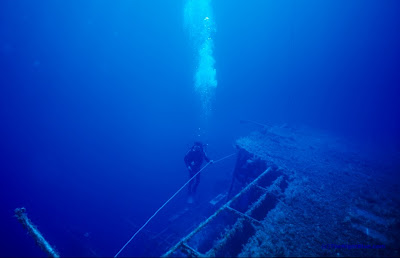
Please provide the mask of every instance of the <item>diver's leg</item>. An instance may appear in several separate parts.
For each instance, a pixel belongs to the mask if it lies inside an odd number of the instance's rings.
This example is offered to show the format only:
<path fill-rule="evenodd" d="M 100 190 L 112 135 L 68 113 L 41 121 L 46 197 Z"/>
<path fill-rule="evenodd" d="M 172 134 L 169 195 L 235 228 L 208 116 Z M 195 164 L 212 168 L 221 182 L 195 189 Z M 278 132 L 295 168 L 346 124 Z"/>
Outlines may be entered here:
<path fill-rule="evenodd" d="M 190 181 L 188 185 L 188 192 L 190 196 L 193 192 L 193 187 L 194 179 Z M 192 176 L 192 173 L 189 173 L 189 179 L 192 178 L 193 174 Z"/>
<path fill-rule="evenodd" d="M 190 204 L 194 202 L 194 199 L 193 198 L 195 189 L 194 187 L 195 183 L 194 180 L 196 180 L 194 177 L 189 183 L 188 194 L 188 198 L 187 202 Z M 195 173 L 194 174 L 192 170 L 189 175 L 189 179 L 193 177 Z"/>
<path fill-rule="evenodd" d="M 193 193 L 195 193 L 200 182 L 200 172 L 194 179 L 195 181 L 193 187 Z"/>

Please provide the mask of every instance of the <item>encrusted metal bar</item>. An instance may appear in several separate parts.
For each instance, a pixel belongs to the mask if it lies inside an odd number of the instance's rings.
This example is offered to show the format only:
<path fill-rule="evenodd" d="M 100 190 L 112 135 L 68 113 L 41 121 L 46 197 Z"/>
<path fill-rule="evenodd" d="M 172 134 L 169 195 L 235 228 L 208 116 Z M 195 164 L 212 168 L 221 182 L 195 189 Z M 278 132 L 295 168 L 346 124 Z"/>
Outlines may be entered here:
<path fill-rule="evenodd" d="M 261 195 L 256 202 L 254 202 L 251 206 L 246 212 L 246 214 L 251 214 L 254 210 L 255 209 L 263 202 L 264 202 L 264 201 L 268 195 L 268 193 L 265 193 Z"/>
<path fill-rule="evenodd" d="M 250 183 L 235 196 L 228 202 L 223 206 L 230 206 L 230 204 L 238 198 L 244 193 L 248 191 L 251 187 L 256 186 L 258 186 L 258 184 L 257 184 L 260 179 L 272 169 L 271 167 L 268 167 L 263 173 L 258 176 L 255 180 Z"/>
<path fill-rule="evenodd" d="M 267 189 L 261 186 L 257 185 L 256 186 L 257 188 L 265 192 L 266 190 L 267 192 Z"/>
<path fill-rule="evenodd" d="M 261 222 L 252 217 L 241 212 L 237 210 L 230 207 L 227 207 L 227 211 L 228 210 L 234 213 L 247 219 L 251 222 L 253 222 L 257 224 L 257 225 L 261 225 Z"/>
<path fill-rule="evenodd" d="M 215 218 L 216 218 L 219 213 L 225 209 L 229 207 L 230 208 L 231 203 L 241 196 L 242 194 L 246 192 L 252 187 L 257 184 L 258 181 L 273 168 L 269 167 L 264 171 L 264 172 L 257 177 L 254 181 L 249 184 L 237 194 L 229 201 L 221 207 L 212 215 L 207 219 L 200 224 L 197 228 L 193 230 L 190 234 L 183 238 L 174 246 L 167 252 L 163 255 L 162 256 L 162 257 L 166 257 L 170 255 L 185 244 L 192 236 L 198 232 L 205 226 Z"/>
<path fill-rule="evenodd" d="M 41 247 L 41 248 L 49 257 L 53 257 L 56 258 L 60 257 L 56 250 L 48 243 L 41 233 L 28 217 L 25 208 L 19 208 L 15 209 L 15 215 L 24 228 L 25 228 L 35 241 L 37 245 Z"/>
<path fill-rule="evenodd" d="M 181 248 L 187 249 L 186 250 L 189 254 L 190 252 L 190 256 L 193 257 L 201 257 L 205 255 L 203 255 L 199 252 L 191 247 L 185 243 L 184 242 L 181 246 Z"/>

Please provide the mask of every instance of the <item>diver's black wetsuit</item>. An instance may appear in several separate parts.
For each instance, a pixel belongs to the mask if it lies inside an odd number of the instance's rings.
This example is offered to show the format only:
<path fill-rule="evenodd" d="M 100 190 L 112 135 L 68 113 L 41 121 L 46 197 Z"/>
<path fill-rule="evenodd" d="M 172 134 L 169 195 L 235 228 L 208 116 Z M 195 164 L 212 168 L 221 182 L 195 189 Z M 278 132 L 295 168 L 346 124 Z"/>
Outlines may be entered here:
<path fill-rule="evenodd" d="M 210 160 L 205 153 L 202 144 L 195 144 L 188 152 L 185 156 L 184 159 L 185 164 L 189 171 L 189 176 L 190 178 L 194 176 L 200 169 L 203 162 L 203 158 L 206 162 L 210 162 Z M 198 185 L 200 182 L 200 174 L 198 174 L 189 184 L 189 194 L 191 195 L 195 193 Z"/>

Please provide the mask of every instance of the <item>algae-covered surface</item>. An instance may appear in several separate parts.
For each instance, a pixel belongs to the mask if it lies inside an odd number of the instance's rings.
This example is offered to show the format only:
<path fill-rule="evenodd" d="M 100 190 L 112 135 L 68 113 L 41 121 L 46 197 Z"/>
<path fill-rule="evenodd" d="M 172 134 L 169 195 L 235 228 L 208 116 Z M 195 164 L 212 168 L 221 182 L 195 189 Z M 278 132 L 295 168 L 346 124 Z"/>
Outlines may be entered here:
<path fill-rule="evenodd" d="M 400 198 L 397 172 L 399 171 L 398 158 L 383 162 L 364 155 L 355 148 L 351 148 L 338 138 L 306 129 L 296 129 L 283 126 L 279 127 L 266 127 L 237 140 L 237 146 L 266 161 L 267 165 L 275 167 L 285 175 L 287 185 L 284 190 L 277 188 L 274 194 L 279 200 L 256 228 L 255 232 L 244 245 L 238 256 L 376 256 L 399 256 L 400 239 L 399 234 L 400 228 L 399 223 Z"/>

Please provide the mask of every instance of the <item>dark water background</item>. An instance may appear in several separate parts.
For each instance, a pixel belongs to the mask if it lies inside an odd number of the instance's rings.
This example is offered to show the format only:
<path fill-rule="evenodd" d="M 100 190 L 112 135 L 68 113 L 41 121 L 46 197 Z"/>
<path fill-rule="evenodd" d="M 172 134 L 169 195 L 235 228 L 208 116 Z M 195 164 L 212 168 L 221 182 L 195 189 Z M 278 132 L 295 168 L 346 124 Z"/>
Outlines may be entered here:
<path fill-rule="evenodd" d="M 193 76 L 196 64 L 194 53 L 183 26 L 184 1 L 138 0 L 127 1 L 3 0 L 0 4 L 0 234 L 0 256 L 34 256 L 43 255 L 12 215 L 15 208 L 25 206 L 31 218 L 62 254 L 79 256 L 90 247 L 100 256 L 113 256 L 128 239 L 133 231 L 122 218 L 131 217 L 140 225 L 177 189 L 188 179 L 182 158 L 201 128 L 202 139 L 209 143 L 208 152 L 215 159 L 233 152 L 234 139 L 249 133 L 253 129 L 239 124 L 239 119 L 248 119 L 270 124 L 306 125 L 344 137 L 375 157 L 384 158 L 400 151 L 400 103 L 399 99 L 400 71 L 400 2 L 396 0 L 372 1 L 263 1 L 212 1 L 218 31 L 214 38 L 218 85 L 212 114 L 206 121 L 203 117 L 199 97 L 193 89 Z"/>

